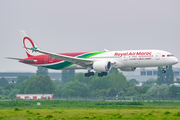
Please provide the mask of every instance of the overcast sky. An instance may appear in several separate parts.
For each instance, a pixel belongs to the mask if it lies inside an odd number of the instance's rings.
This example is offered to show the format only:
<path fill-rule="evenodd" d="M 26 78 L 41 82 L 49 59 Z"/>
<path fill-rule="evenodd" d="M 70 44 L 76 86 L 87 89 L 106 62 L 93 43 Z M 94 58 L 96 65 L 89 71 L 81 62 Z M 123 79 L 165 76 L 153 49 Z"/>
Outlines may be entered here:
<path fill-rule="evenodd" d="M 180 0 L 107 0 L 37 0 L 0 0 L 0 72 L 18 71 L 22 72 L 25 71 L 36 72 L 36 67 L 31 66 L 20 63 L 18 61 L 5 59 L 4 57 L 14 57 L 23 58 L 27 57 L 23 47 L 21 39 L 19 34 L 19 30 L 25 30 L 31 37 L 43 50 L 53 52 L 66 52 L 101 51 L 105 49 L 111 50 L 146 49 L 158 49 L 168 51 L 175 55 L 180 61 Z M 180 63 L 179 63 L 174 67 L 180 67 Z"/>

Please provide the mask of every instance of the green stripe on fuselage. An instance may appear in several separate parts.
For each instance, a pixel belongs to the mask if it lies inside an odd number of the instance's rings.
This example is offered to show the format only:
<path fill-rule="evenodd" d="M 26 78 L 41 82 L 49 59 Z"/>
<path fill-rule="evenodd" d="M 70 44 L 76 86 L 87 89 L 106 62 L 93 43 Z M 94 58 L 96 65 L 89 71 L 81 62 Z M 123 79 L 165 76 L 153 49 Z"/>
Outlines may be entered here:
<path fill-rule="evenodd" d="M 63 69 L 70 66 L 74 64 L 74 63 L 66 61 L 63 61 L 65 62 L 61 62 L 56 64 L 43 66 L 40 67 L 44 67 L 52 69 Z M 109 51 L 104 51 L 102 52 L 96 52 L 88 53 L 77 56 L 77 58 L 82 58 L 86 59 L 93 56 L 107 52 Z"/>
<path fill-rule="evenodd" d="M 101 52 L 97 52 L 87 53 L 79 56 L 76 58 L 84 58 L 85 59 L 93 56 L 107 52 L 108 51 L 105 51 Z"/>
<path fill-rule="evenodd" d="M 65 61 L 63 62 L 51 65 L 43 66 L 41 67 L 44 67 L 52 69 L 63 69 L 70 66 L 74 64 L 75 63 L 67 62 L 69 61 Z"/>

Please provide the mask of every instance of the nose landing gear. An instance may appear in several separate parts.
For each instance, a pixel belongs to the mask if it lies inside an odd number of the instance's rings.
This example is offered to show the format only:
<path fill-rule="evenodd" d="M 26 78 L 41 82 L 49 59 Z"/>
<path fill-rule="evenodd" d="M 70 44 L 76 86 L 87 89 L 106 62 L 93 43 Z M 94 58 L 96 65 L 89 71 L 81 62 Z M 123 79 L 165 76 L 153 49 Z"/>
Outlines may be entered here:
<path fill-rule="evenodd" d="M 162 73 L 166 73 L 166 70 L 162 70 Z"/>
<path fill-rule="evenodd" d="M 166 73 L 166 71 L 168 67 L 169 66 L 166 66 L 162 68 L 162 73 Z"/>

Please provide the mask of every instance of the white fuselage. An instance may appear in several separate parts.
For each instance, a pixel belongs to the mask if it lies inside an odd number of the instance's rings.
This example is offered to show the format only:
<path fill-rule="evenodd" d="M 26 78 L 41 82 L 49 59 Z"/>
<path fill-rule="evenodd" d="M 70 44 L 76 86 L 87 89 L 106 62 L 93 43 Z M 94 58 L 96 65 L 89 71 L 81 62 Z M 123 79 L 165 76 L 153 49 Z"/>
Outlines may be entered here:
<path fill-rule="evenodd" d="M 94 56 L 89 58 L 86 58 L 95 61 L 102 61 L 106 60 L 111 61 L 112 64 L 112 68 L 119 68 L 123 70 L 125 68 L 149 67 L 153 67 L 168 66 L 173 65 L 177 63 L 178 63 L 178 59 L 175 57 L 170 53 L 165 51 L 159 50 L 125 50 L 121 51 L 110 51 L 100 54 Z M 66 68 L 67 69 L 87 69 L 75 64 L 73 65 Z"/>

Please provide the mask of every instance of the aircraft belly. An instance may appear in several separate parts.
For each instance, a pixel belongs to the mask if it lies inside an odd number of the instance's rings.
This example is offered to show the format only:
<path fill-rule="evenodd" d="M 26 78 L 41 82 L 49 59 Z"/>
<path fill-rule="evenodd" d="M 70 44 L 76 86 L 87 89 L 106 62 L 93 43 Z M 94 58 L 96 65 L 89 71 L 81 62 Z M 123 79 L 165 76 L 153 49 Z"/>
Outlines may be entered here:
<path fill-rule="evenodd" d="M 63 69 L 64 70 L 79 69 L 87 69 L 79 65 L 75 64 L 72 65 Z"/>

